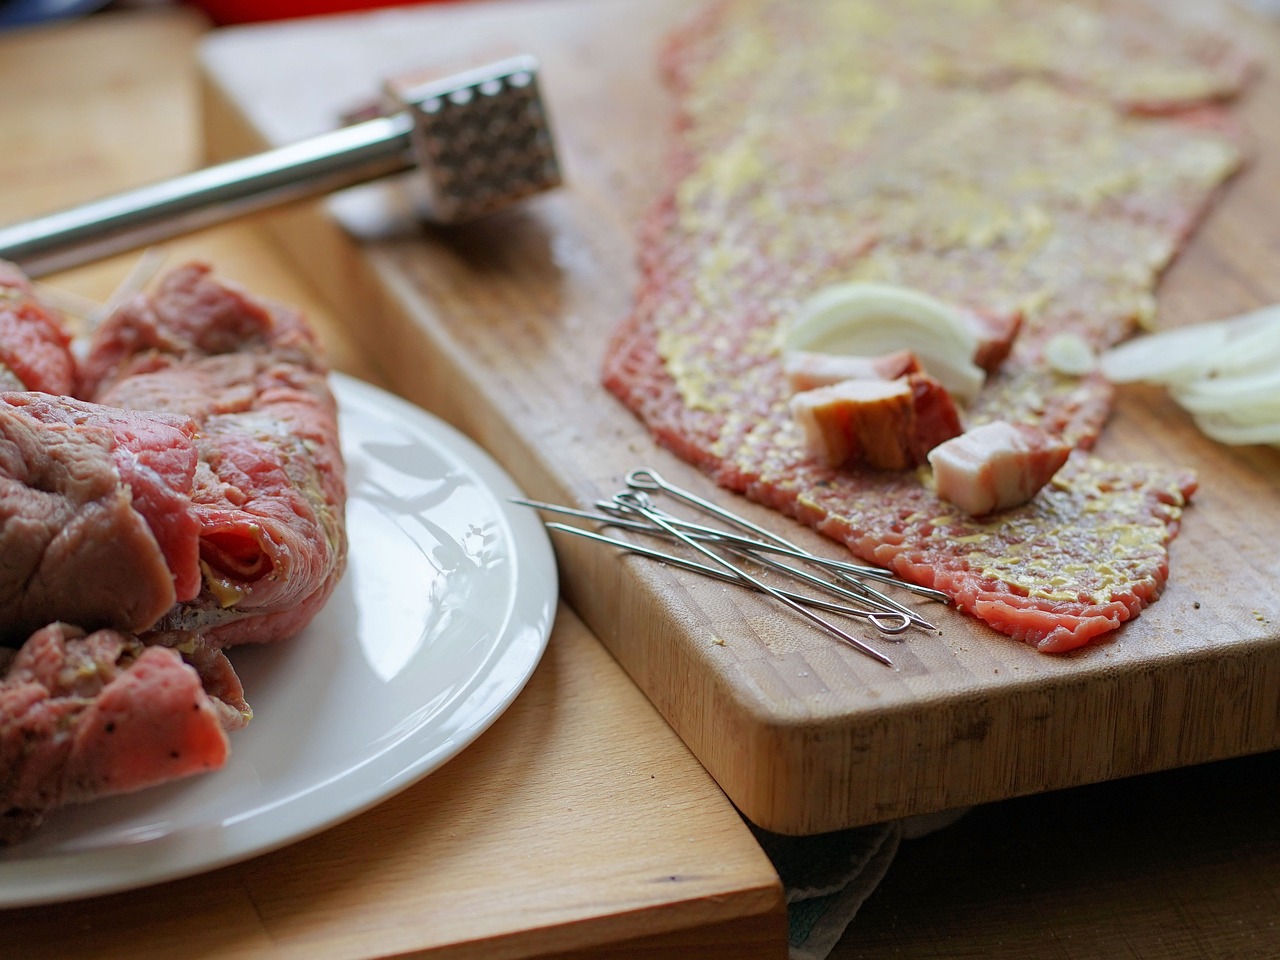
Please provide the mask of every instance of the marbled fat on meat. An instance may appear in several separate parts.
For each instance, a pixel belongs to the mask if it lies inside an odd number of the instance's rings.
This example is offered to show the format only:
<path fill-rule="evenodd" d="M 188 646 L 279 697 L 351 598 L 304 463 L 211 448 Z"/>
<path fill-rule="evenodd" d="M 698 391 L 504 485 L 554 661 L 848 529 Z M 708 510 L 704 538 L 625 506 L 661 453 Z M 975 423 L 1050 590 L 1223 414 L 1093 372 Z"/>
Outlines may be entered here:
<path fill-rule="evenodd" d="M 1069 329 L 1097 347 L 1116 342 L 1152 314 L 1156 281 L 1243 156 L 1224 101 L 1242 91 L 1251 57 L 1211 4 L 1141 0 L 1063 4 L 1041 0 L 915 0 L 891 5 L 868 0 L 730 0 L 712 5 L 672 38 L 664 64 L 677 100 L 671 184 L 642 225 L 639 246 L 641 284 L 633 313 L 619 326 L 606 354 L 604 382 L 662 442 L 728 487 L 810 524 L 910 580 L 945 590 L 964 609 L 999 630 L 1047 651 L 1066 651 L 1113 630 L 1158 596 L 1167 576 L 1167 551 L 1196 478 L 1167 468 L 1106 464 L 1080 453 L 1034 501 L 985 524 L 962 516 L 932 495 L 927 475 L 824 468 L 807 455 L 791 417 L 778 331 L 806 298 L 828 284 L 864 280 L 912 287 L 1020 332 L 1007 359 L 965 415 L 972 425 L 998 419 L 1035 425 L 1084 449 L 1092 445 L 1109 410 L 1110 389 L 1098 376 L 1075 378 L 1054 374 L 1041 354 L 1050 336 Z"/>

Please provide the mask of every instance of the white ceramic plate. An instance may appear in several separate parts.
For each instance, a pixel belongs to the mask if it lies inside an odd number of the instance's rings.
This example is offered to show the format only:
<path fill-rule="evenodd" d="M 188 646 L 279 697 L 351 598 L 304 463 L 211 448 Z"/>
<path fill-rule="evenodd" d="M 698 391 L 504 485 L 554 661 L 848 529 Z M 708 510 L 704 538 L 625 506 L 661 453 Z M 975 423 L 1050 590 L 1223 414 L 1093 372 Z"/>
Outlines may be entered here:
<path fill-rule="evenodd" d="M 543 653 L 555 614 L 557 582 L 552 548 L 535 512 L 507 503 L 518 491 L 510 479 L 483 451 L 450 427 L 390 394 L 349 378 L 334 376 L 349 482 L 348 527 L 351 542 L 349 570 L 322 612 L 302 634 L 282 644 L 234 649 L 230 654 L 256 715 L 249 727 L 232 735 L 232 759 L 222 771 L 130 795 L 59 810 L 29 840 L 0 854 L 0 907 L 47 903 L 128 889 L 202 872 L 286 845 L 355 815 L 401 790 L 456 755 L 492 723 L 520 692 Z"/>

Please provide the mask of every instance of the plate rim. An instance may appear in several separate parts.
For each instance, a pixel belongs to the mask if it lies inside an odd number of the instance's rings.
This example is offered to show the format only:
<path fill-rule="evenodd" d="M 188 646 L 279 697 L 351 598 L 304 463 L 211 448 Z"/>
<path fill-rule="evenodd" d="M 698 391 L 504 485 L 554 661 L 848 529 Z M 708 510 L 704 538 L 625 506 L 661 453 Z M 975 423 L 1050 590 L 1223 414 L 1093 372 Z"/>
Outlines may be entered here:
<path fill-rule="evenodd" d="M 511 607 L 515 609 L 522 594 L 538 611 L 521 629 L 535 642 L 502 650 L 498 639 L 466 680 L 467 689 L 457 703 L 456 711 L 479 698 L 479 710 L 464 724 L 452 726 L 444 743 L 403 765 L 398 774 L 366 788 L 350 791 L 351 801 L 292 830 L 274 831 L 271 837 L 256 836 L 258 814 L 209 826 L 221 842 L 231 833 L 233 842 L 217 852 L 201 855 L 183 849 L 181 830 L 156 839 L 178 846 L 177 856 L 148 859 L 146 853 L 158 850 L 156 843 L 114 844 L 84 851 L 50 852 L 47 856 L 8 859 L 0 855 L 0 910 L 61 903 L 132 890 L 199 875 L 293 845 L 358 816 L 414 785 L 462 752 L 491 727 L 521 693 L 546 652 L 559 600 L 558 573 L 552 543 L 536 514 L 510 502 L 522 493 L 508 472 L 482 447 L 451 424 L 400 396 L 349 375 L 332 370 L 330 377 L 340 416 L 365 403 L 380 406 L 435 441 L 439 449 L 465 464 L 492 500 L 511 535 L 512 580 Z M 518 668 L 507 683 L 488 690 L 475 682 L 513 659 Z M 348 766 L 336 780 L 345 780 L 364 763 Z M 508 617 L 499 633 L 509 636 L 513 627 Z M 519 570 L 533 569 L 539 577 L 519 577 Z M 268 808 L 273 812 L 291 804 L 287 801 Z M 396 744 L 377 757 L 396 751 Z M 94 869 L 111 866 L 105 874 Z"/>

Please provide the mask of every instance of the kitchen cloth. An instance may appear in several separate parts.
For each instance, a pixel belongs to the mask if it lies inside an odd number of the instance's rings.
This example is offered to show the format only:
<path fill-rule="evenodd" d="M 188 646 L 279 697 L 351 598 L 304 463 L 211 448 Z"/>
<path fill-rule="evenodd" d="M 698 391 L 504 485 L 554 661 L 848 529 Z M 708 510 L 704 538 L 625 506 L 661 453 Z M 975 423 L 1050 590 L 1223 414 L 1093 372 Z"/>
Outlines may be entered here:
<path fill-rule="evenodd" d="M 789 960 L 826 960 L 862 905 L 887 874 L 902 841 L 920 837 L 958 821 L 969 808 L 955 810 L 805 837 L 783 836 L 748 824 L 780 876 L 785 888 L 788 912 Z"/>

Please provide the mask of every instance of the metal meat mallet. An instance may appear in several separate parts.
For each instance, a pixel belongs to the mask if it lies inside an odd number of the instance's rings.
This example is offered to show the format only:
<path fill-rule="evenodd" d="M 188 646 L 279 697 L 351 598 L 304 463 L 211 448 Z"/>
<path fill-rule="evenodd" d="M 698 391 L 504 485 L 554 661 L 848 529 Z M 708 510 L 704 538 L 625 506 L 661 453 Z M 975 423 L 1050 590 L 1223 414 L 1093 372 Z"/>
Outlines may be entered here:
<path fill-rule="evenodd" d="M 400 91 L 387 86 L 393 112 L 291 145 L 208 168 L 20 224 L 0 228 L 0 258 L 16 263 L 31 277 L 42 276 L 288 202 L 309 198 L 414 169 L 426 180 L 429 219 L 442 225 L 469 221 L 561 184 L 560 171 L 548 117 L 537 87 L 537 61 L 526 54 Z"/>

